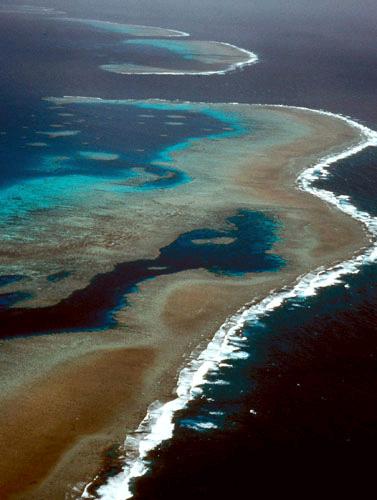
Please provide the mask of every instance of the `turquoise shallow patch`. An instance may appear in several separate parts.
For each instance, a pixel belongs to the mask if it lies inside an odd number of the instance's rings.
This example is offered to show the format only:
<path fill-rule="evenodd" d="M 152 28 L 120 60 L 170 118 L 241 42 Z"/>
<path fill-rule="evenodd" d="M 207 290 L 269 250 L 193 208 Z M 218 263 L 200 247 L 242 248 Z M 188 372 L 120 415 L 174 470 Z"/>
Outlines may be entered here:
<path fill-rule="evenodd" d="M 12 141 L 12 133 L 20 145 L 9 144 L 9 151 L 5 150 L 4 164 L 9 166 L 9 173 L 3 171 L 10 181 L 14 171 L 10 166 L 14 160 L 21 171 L 10 185 L 5 185 L 0 191 L 0 223 L 15 217 L 23 217 L 32 212 L 70 206 L 87 206 L 87 194 L 91 196 L 97 192 L 127 193 L 172 188 L 191 181 L 189 175 L 174 168 L 174 154 L 188 148 L 195 142 L 204 139 L 219 139 L 239 136 L 247 131 L 236 114 L 223 112 L 207 107 L 190 103 L 124 100 L 98 100 L 90 99 L 67 104 L 64 110 L 79 119 L 81 110 L 85 111 L 85 120 L 80 121 L 80 134 L 69 134 L 59 138 L 51 137 L 46 140 L 47 148 L 22 148 L 33 142 L 43 128 L 37 125 L 35 131 L 29 126 L 27 136 L 22 146 L 20 129 L 24 130 L 24 117 L 19 127 L 8 135 Z M 47 114 L 44 123 L 56 123 L 65 119 L 59 106 L 57 111 L 42 107 L 38 115 L 43 118 L 43 110 Z M 169 127 L 172 115 L 180 114 L 180 127 Z M 140 109 L 148 112 L 148 120 L 143 122 Z M 57 130 L 45 134 L 66 134 L 67 130 Z M 94 115 L 90 120 L 90 129 L 87 128 L 88 110 Z M 103 128 L 106 123 L 115 128 L 108 133 L 107 127 Z M 126 130 L 118 120 L 119 116 L 125 122 Z M 159 136 L 160 129 L 165 127 L 166 133 Z M 12 152 L 17 149 L 17 159 Z"/>
<path fill-rule="evenodd" d="M 84 158 L 91 160 L 106 161 L 110 161 L 114 160 L 119 159 L 119 155 L 115 153 L 108 152 L 92 151 L 79 151 L 79 155 Z"/>
<path fill-rule="evenodd" d="M 186 41 L 175 40 L 153 39 L 133 39 L 124 41 L 125 45 L 130 45 L 150 47 L 165 50 L 178 55 L 187 60 L 191 60 L 195 59 L 196 54 L 192 52 L 192 44 Z"/>
<path fill-rule="evenodd" d="M 139 37 L 148 36 L 174 37 L 187 36 L 189 35 L 187 33 L 171 29 L 158 27 L 118 23 L 109 21 L 104 21 L 87 19 L 73 18 L 60 18 L 61 21 L 80 23 L 91 27 L 95 29 L 112 33 Z"/>
<path fill-rule="evenodd" d="M 85 288 L 76 291 L 58 304 L 38 309 L 22 308 L 17 309 L 17 321 L 13 321 L 13 310 L 0 311 L 0 321 L 5 327 L 4 331 L 9 335 L 30 334 L 48 332 L 103 329 L 114 326 L 118 323 L 115 314 L 119 307 L 127 307 L 127 294 L 135 293 L 135 289 L 141 282 L 161 276 L 196 269 L 205 269 L 215 274 L 243 276 L 248 273 L 256 273 L 268 271 L 277 271 L 286 264 L 283 259 L 270 251 L 278 237 L 276 233 L 279 226 L 277 222 L 260 212 L 240 210 L 233 216 L 227 219 L 222 230 L 205 228 L 181 234 L 170 244 L 160 249 L 159 255 L 154 259 L 142 259 L 120 263 L 111 271 L 96 275 Z M 230 238 L 231 242 L 224 245 L 209 241 L 219 237 Z M 8 296 L 3 298 L 5 309 L 7 301 L 16 299 Z"/>

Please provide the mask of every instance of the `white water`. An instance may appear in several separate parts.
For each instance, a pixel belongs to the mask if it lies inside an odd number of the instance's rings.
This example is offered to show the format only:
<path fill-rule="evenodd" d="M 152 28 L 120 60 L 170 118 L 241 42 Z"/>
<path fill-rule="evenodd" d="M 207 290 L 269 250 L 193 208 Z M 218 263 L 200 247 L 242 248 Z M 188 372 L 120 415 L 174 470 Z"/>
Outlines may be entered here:
<path fill-rule="evenodd" d="M 148 71 L 148 69 L 141 69 L 139 70 L 136 68 L 132 70 L 111 69 L 112 65 L 115 68 L 122 65 L 122 63 L 114 65 L 108 64 L 100 66 L 103 70 L 126 75 L 173 75 L 200 76 L 223 75 L 236 70 L 257 63 L 259 59 L 258 55 L 252 52 L 229 43 L 208 41 L 207 43 L 214 43 L 224 45 L 236 49 L 241 53 L 246 55 L 247 59 L 228 65 L 225 69 L 219 70 L 195 71 L 179 70 L 163 71 L 165 70 L 157 71 Z"/>
<path fill-rule="evenodd" d="M 127 437 L 125 444 L 125 463 L 122 471 L 100 486 L 95 497 L 88 493 L 92 482 L 86 486 L 80 498 L 98 498 L 105 500 L 124 500 L 132 498 L 131 484 L 133 480 L 145 474 L 148 470 L 148 453 L 173 436 L 174 426 L 173 420 L 176 412 L 186 407 L 189 401 L 201 394 L 203 384 L 208 383 L 207 376 L 215 372 L 229 360 L 247 357 L 247 353 L 241 349 L 246 340 L 240 331 L 246 322 L 251 325 L 278 308 L 287 300 L 296 297 L 307 297 L 315 295 L 319 289 L 340 283 L 343 276 L 357 273 L 363 264 L 377 261 L 377 218 L 357 209 L 346 196 L 337 196 L 331 192 L 313 187 L 313 181 L 327 176 L 329 167 L 336 162 L 356 154 L 369 146 L 377 146 L 377 133 L 347 117 L 319 110 L 310 110 L 306 108 L 295 108 L 322 114 L 343 120 L 360 131 L 361 137 L 360 142 L 340 153 L 322 158 L 319 162 L 302 172 L 297 180 L 298 188 L 311 193 L 338 208 L 365 225 L 370 235 L 371 245 L 365 252 L 328 269 L 319 268 L 299 278 L 293 287 L 273 292 L 261 301 L 242 309 L 227 321 L 216 333 L 205 349 L 197 354 L 193 354 L 187 366 L 179 373 L 176 391 L 176 398 L 164 404 L 155 401 L 149 408 L 146 416 L 134 434 Z"/>
<path fill-rule="evenodd" d="M 144 37 L 149 38 L 148 31 L 145 35 L 141 34 L 143 30 L 154 29 L 161 30 L 161 34 L 156 33 L 153 37 L 160 38 L 186 38 L 191 36 L 186 32 L 172 29 L 153 26 L 129 24 L 110 21 L 65 17 L 52 17 L 56 21 L 81 23 L 96 28 L 96 23 L 98 23 L 97 28 L 107 31 L 130 36 Z M 121 66 L 122 64 L 113 65 L 111 64 L 105 64 L 100 66 L 103 70 L 126 75 L 181 75 L 206 76 L 218 74 L 224 74 L 258 62 L 259 58 L 255 53 L 231 44 L 223 42 L 217 42 L 205 41 L 208 43 L 215 43 L 230 47 L 247 56 L 245 60 L 230 64 L 222 70 L 194 71 L 177 70 L 167 71 L 151 71 L 139 69 L 130 70 L 112 69 L 112 67 Z M 31 5 L 12 6 L 0 6 L 0 12 L 7 13 L 32 14 L 39 15 L 64 15 L 64 12 L 57 11 L 52 8 L 39 7 Z M 140 34 L 126 32 L 128 27 L 135 30 L 140 29 Z M 125 28 L 122 34 L 122 28 Z"/>

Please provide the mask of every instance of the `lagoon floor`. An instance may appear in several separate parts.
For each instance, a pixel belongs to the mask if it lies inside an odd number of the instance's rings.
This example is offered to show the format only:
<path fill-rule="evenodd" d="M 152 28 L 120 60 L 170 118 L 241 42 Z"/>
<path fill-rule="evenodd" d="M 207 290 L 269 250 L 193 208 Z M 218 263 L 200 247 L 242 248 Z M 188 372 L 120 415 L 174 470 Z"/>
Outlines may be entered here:
<path fill-rule="evenodd" d="M 81 201 L 81 223 L 66 226 L 66 206 L 54 211 L 36 211 L 33 215 L 35 226 L 54 236 L 54 253 L 38 261 L 39 254 L 32 241 L 18 247 L 14 264 L 9 250 L 7 266 L 19 266 L 20 275 L 33 268 L 28 285 L 32 297 L 3 312 L 9 329 L 3 332 L 2 349 L 4 362 L 0 368 L 4 386 L 0 413 L 1 471 L 2 496 L 33 499 L 64 498 L 73 488 L 88 483 L 104 464 L 104 451 L 122 443 L 127 433 L 135 429 L 153 400 L 170 400 L 178 371 L 198 345 L 204 345 L 227 318 L 245 304 L 267 295 L 270 291 L 292 283 L 301 275 L 320 266 L 329 266 L 350 257 L 368 244 L 368 237 L 360 224 L 330 205 L 297 188 L 296 179 L 301 172 L 325 156 L 342 151 L 362 141 L 360 132 L 343 120 L 307 110 L 269 106 L 206 104 L 183 105 L 166 101 L 138 102 L 150 112 L 163 109 L 171 114 L 204 113 L 211 117 L 232 116 L 233 133 L 220 137 L 203 136 L 171 152 L 169 167 L 185 175 L 186 182 L 180 182 L 172 188 L 136 189 L 132 181 L 128 186 L 127 210 L 119 200 L 119 191 L 103 189 L 99 211 L 94 210 L 98 192 Z M 190 235 L 189 244 L 200 248 L 198 261 L 185 267 L 179 265 L 168 272 L 153 272 L 153 279 L 141 279 L 125 290 L 127 299 L 110 305 L 99 324 L 75 325 L 53 323 L 39 335 L 37 322 L 29 332 L 12 329 L 12 314 L 28 321 L 35 311 L 54 313 L 66 299 L 91 288 L 99 275 L 110 276 L 121 262 L 147 261 L 149 269 L 171 266 L 173 258 L 187 262 L 183 244 L 162 263 L 160 249 L 168 249 L 185 234 Z M 262 222 L 275 221 L 269 227 L 273 234 L 252 257 L 265 259 L 252 266 L 240 267 L 240 263 L 251 254 L 242 254 L 242 224 L 237 227 L 237 214 L 261 214 Z M 99 114 L 107 102 L 88 99 L 63 98 L 48 100 L 61 114 L 76 113 L 94 106 Z M 80 253 L 79 270 L 43 288 L 38 266 L 48 269 L 58 260 L 63 270 L 71 269 L 78 247 L 85 249 Z M 205 250 L 209 244 L 241 252 L 229 268 L 225 268 L 220 251 L 212 253 L 219 259 L 214 264 Z M 81 240 L 82 221 L 90 220 L 97 238 Z M 21 292 L 23 285 L 22 281 L 7 284 L 9 293 Z M 114 241 L 114 227 L 117 231 L 116 245 Z M 102 156 L 101 161 L 114 161 Z M 142 184 L 151 180 L 143 177 Z"/>

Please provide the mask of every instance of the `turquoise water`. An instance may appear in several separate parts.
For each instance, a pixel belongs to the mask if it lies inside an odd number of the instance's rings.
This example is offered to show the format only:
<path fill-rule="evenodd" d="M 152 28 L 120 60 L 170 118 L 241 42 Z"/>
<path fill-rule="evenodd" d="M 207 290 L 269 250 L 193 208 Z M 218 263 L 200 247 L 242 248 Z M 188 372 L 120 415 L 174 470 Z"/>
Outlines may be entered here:
<path fill-rule="evenodd" d="M 86 25 L 95 29 L 105 31 L 112 33 L 138 37 L 141 36 L 185 36 L 185 34 L 178 31 L 163 28 L 139 25 L 128 24 L 97 20 L 72 18 L 61 18 L 57 18 L 58 21 L 75 22 Z"/>
<path fill-rule="evenodd" d="M 93 30 L 115 35 L 112 41 L 110 36 L 101 41 L 101 35 L 95 49 L 98 55 L 108 54 L 99 67 L 107 71 L 136 73 L 140 72 L 153 74 L 153 68 L 163 68 L 167 70 L 177 71 L 183 74 L 187 72 L 204 73 L 217 65 L 214 69 L 223 71 L 232 70 L 232 63 L 245 62 L 245 54 L 240 51 L 236 53 L 229 59 L 230 56 L 219 52 L 219 46 L 216 42 L 208 41 L 192 41 L 187 33 L 150 26 L 142 26 L 116 23 L 98 20 L 67 18 L 55 18 L 56 22 L 83 25 L 89 33 Z M 91 45 L 88 50 L 95 48 Z"/>
<path fill-rule="evenodd" d="M 70 104 L 61 108 L 52 106 L 46 102 L 40 105 L 38 114 L 14 116 L 1 136 L 0 162 L 4 165 L 0 178 L 0 222 L 15 217 L 24 216 L 36 210 L 45 210 L 85 203 L 86 194 L 97 190 L 121 193 L 171 188 L 191 181 L 187 174 L 175 168 L 172 154 L 183 150 L 202 137 L 219 138 L 240 135 L 245 131 L 241 124 L 232 116 L 209 110 L 200 113 L 191 105 L 149 104 L 145 102 L 117 101 L 108 101 L 100 104 Z M 179 112 L 181 116 L 178 120 L 170 117 L 172 112 Z M 73 129 L 77 130 L 74 135 L 66 132 Z"/>
<path fill-rule="evenodd" d="M 0 196 L 0 222 L 3 228 L 3 238 L 7 238 L 7 232 L 14 234 L 18 224 L 33 224 L 33 213 L 53 209 L 73 209 L 73 215 L 88 210 L 96 212 L 97 204 L 88 206 L 88 199 L 93 200 L 98 192 L 98 203 L 103 203 L 104 193 L 109 192 L 124 203 L 124 210 L 133 201 L 125 196 L 137 192 L 149 197 L 157 190 L 173 189 L 192 180 L 187 173 L 176 168 L 174 155 L 192 146 L 203 138 L 218 141 L 231 137 L 240 137 L 254 132 L 252 123 L 245 125 L 237 114 L 192 103 L 173 103 L 158 101 L 85 100 L 79 102 L 66 101 L 63 106 L 58 100 L 47 100 L 40 104 L 39 113 L 29 117 L 13 115 L 3 136 L 4 155 L 10 162 L 2 174 Z M 55 306 L 39 309 L 10 308 L 31 296 L 27 290 L 9 294 L 5 291 L 0 296 L 2 331 L 8 335 L 44 333 L 55 331 L 103 329 L 116 324 L 114 315 L 118 308 L 127 304 L 125 296 L 144 280 L 189 269 L 205 269 L 216 274 L 243 277 L 246 273 L 279 270 L 285 263 L 280 257 L 270 252 L 278 236 L 279 227 L 276 221 L 262 213 L 240 210 L 225 221 L 223 229 L 208 227 L 182 234 L 168 246 L 160 249 L 160 256 L 154 260 L 131 261 L 120 264 L 112 272 L 96 275 L 85 289 L 78 290 Z M 71 275 L 71 269 L 63 269 L 46 277 L 50 283 L 58 283 Z M 18 281 L 21 277 L 7 274 L 0 279 L 4 286 Z M 29 237 L 42 248 L 44 239 L 49 235 L 38 236 L 37 231 Z M 36 141 L 42 133 L 45 146 Z M 17 145 L 17 155 L 11 155 Z M 80 303 L 80 315 L 75 314 Z M 77 130 L 74 135 L 66 130 Z M 255 121 L 255 132 L 259 128 Z M 27 243 L 27 235 L 22 242 Z"/>
<path fill-rule="evenodd" d="M 292 303 L 254 329 L 246 329 L 248 359 L 235 362 L 219 374 L 219 379 L 230 384 L 207 386 L 215 401 L 196 401 L 178 421 L 182 425 L 166 450 L 156 452 L 153 472 L 138 485 L 136 499 L 225 499 L 248 496 L 275 497 L 285 495 L 303 498 L 317 489 L 320 497 L 326 492 L 336 497 L 349 492 L 349 481 L 357 482 L 356 498 L 374 496 L 374 456 L 376 441 L 376 321 L 376 266 L 370 266 L 361 273 L 303 303 Z M 210 38 L 219 38 L 261 53 L 261 63 L 256 69 L 218 78 L 173 77 L 169 78 L 103 76 L 97 66 L 114 58 L 113 44 L 99 61 L 87 62 L 89 51 L 78 51 L 73 62 L 70 51 L 63 66 L 50 37 L 41 51 L 43 23 L 20 23 L 15 29 L 0 30 L 5 71 L 0 82 L 2 101 L 0 121 L 4 130 L 18 120 L 21 126 L 12 128 L 14 147 L 1 148 L 1 185 L 14 185 L 45 176 L 47 168 L 55 168 L 50 157 L 40 169 L 41 152 L 21 149 L 22 122 L 29 113 L 46 116 L 46 110 L 27 102 L 24 95 L 99 95 L 180 98 L 194 101 L 283 103 L 330 110 L 352 116 L 374 127 L 377 119 L 375 45 L 376 3 L 345 2 L 341 5 L 327 0 L 317 4 L 304 0 L 287 9 L 285 2 L 229 2 L 219 10 L 219 2 L 196 2 L 196 9 L 189 1 L 168 12 L 157 2 L 150 2 L 151 9 L 141 13 L 147 24 L 179 23 L 182 28 Z M 353 196 L 360 208 L 376 213 L 375 153 L 370 151 L 365 156 L 345 162 L 332 178 L 322 184 L 329 189 Z M 123 2 L 113 2 L 123 20 L 140 21 L 138 9 L 125 12 Z M 213 422 L 221 427 L 206 433 L 192 429 L 200 418 L 203 423 Z M 54 173 L 40 192 L 37 182 L 34 204 L 48 194 L 48 185 L 57 178 Z M 86 177 L 100 170 L 101 163 L 81 162 Z M 81 27 L 69 42 L 77 49 L 82 31 Z M 7 275 L 0 278 L 0 286 L 16 281 L 16 277 Z M 87 4 L 80 6 L 76 3 L 75 8 L 80 16 L 87 15 Z M 33 137 L 29 141 L 51 144 L 51 140 L 43 136 Z M 38 55 L 40 65 L 30 64 L 31 52 Z M 53 121 L 47 120 L 37 128 L 46 132 Z M 115 16 L 103 2 L 102 16 Z M 113 148 L 104 145 L 99 154 L 112 154 Z M 24 322 L 25 331 L 32 332 L 35 324 Z M 46 79 L 45 67 L 52 70 Z M 83 151 L 78 143 L 73 150 Z M 372 487 L 363 495 L 365 485 Z M 13 324 L 22 325 L 14 316 Z M 90 144 L 87 151 L 97 150 Z M 98 54 L 95 46 L 90 54 Z M 20 196 L 21 188 L 13 196 Z"/>
<path fill-rule="evenodd" d="M 270 251 L 278 237 L 279 223 L 262 213 L 245 210 L 239 210 L 236 214 L 225 221 L 223 229 L 204 228 L 181 234 L 175 241 L 160 250 L 160 255 L 156 259 L 130 261 L 119 264 L 112 271 L 96 275 L 87 286 L 74 292 L 70 296 L 53 306 L 38 308 L 8 308 L 28 297 L 20 292 L 16 294 L 0 294 L 0 312 L 1 336 L 31 335 L 41 333 L 101 330 L 116 326 L 117 322 L 115 314 L 120 307 L 126 308 L 128 294 L 135 293 L 137 284 L 155 277 L 195 269 L 205 269 L 217 275 L 242 277 L 248 273 L 257 273 L 267 271 L 277 271 L 285 265 L 284 259 Z M 50 281 L 55 282 L 67 277 L 67 271 L 48 276 Z M 216 238 L 227 238 L 227 243 L 219 243 Z"/>
<path fill-rule="evenodd" d="M 138 47 L 142 47 L 142 46 L 155 48 L 162 49 L 181 56 L 183 59 L 190 60 L 195 59 L 196 54 L 192 53 L 192 45 L 185 41 L 175 40 L 153 39 L 134 39 L 130 40 L 126 40 L 124 43 L 128 45 L 134 45 Z"/>

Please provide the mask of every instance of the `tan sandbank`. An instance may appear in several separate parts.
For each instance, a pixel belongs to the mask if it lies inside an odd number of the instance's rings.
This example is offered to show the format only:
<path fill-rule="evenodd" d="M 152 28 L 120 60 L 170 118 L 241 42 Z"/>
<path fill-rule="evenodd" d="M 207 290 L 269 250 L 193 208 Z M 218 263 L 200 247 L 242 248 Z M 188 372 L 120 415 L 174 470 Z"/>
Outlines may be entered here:
<path fill-rule="evenodd" d="M 181 233 L 205 227 L 223 227 L 224 219 L 240 208 L 271 208 L 269 189 L 261 196 L 257 196 L 258 183 L 263 183 L 263 171 L 259 175 L 256 167 L 263 162 L 267 163 L 274 150 L 283 146 L 288 155 L 302 155 L 300 140 L 314 133 L 313 126 L 322 127 L 324 144 L 323 150 L 330 144 L 338 144 L 339 150 L 352 136 L 356 139 L 358 133 L 342 121 L 310 112 L 263 106 L 198 104 L 192 109 L 199 112 L 207 108 L 236 116 L 251 133 L 238 137 L 194 141 L 188 149 L 175 154 L 174 167 L 183 170 L 193 181 L 170 190 L 152 190 L 148 192 L 115 193 L 105 187 L 90 192 L 65 208 L 35 212 L 13 226 L 0 227 L 0 269 L 3 274 L 21 274 L 29 277 L 27 287 L 34 297 L 26 304 L 33 307 L 54 304 L 77 289 L 85 286 L 98 271 L 105 272 L 111 270 L 117 263 L 130 260 L 157 257 L 159 249 L 171 243 Z M 60 283 L 48 282 L 47 275 L 67 270 L 72 273 Z M 7 287 L 6 291 L 16 291 L 26 286 L 21 282 Z M 308 163 L 315 160 L 315 144 L 307 159 Z M 340 131 L 337 137 L 332 136 L 334 126 Z M 57 101 L 62 106 L 66 101 L 62 99 Z M 243 171 L 247 181 L 241 177 Z M 292 143 L 297 144 L 295 151 Z M 177 112 L 181 111 L 177 103 Z M 264 163 L 262 169 L 268 168 Z"/>
<path fill-rule="evenodd" d="M 255 137 L 219 141 L 203 140 L 176 156 L 176 164 L 191 175 L 193 182 L 169 193 L 160 193 L 146 211 L 129 241 L 123 237 L 123 256 L 155 255 L 159 248 L 185 230 L 198 227 L 211 220 L 220 225 L 224 218 L 239 208 L 265 210 L 278 217 L 283 223 L 282 239 L 273 250 L 287 259 L 287 268 L 277 273 L 251 273 L 245 278 L 219 277 L 202 270 L 190 271 L 157 278 L 142 284 L 138 293 L 130 296 L 130 307 L 118 312 L 119 328 L 107 332 L 66 334 L 2 341 L 3 361 L 1 372 L 4 384 L 0 436 L 3 450 L 0 483 L 5 485 L 3 497 L 39 499 L 61 499 L 78 497 L 71 488 L 91 480 L 99 468 L 102 451 L 110 445 L 122 442 L 127 432 L 135 428 L 145 413 L 148 403 L 156 399 L 167 399 L 174 388 L 176 372 L 192 350 L 209 339 L 226 318 L 245 303 L 265 296 L 270 290 L 292 282 L 300 275 L 320 265 L 329 265 L 349 257 L 367 243 L 368 239 L 358 223 L 310 194 L 296 190 L 295 181 L 299 172 L 326 154 L 342 150 L 360 139 L 359 132 L 342 121 L 307 111 L 269 107 L 257 108 L 244 106 L 239 111 L 247 115 L 248 109 L 259 112 L 260 123 L 273 133 L 280 129 L 278 124 L 292 124 L 298 129 L 285 137 L 283 127 L 276 143 L 254 145 Z M 160 232 L 155 229 L 156 218 L 148 219 L 159 205 Z M 147 242 L 137 238 L 138 231 L 150 236 Z M 106 256 L 111 262 L 120 255 L 110 251 Z M 120 219 L 116 231 L 124 221 Z M 168 221 L 164 227 L 160 220 Z M 98 251 L 104 252 L 99 243 Z M 206 162 L 203 166 L 204 150 Z"/>
<path fill-rule="evenodd" d="M 255 54 L 227 43 L 212 41 L 186 40 L 175 41 L 167 40 L 141 40 L 136 39 L 127 41 L 128 46 L 147 46 L 160 48 L 175 52 L 178 45 L 178 53 L 186 63 L 186 67 L 151 66 L 128 63 L 128 62 L 114 64 L 105 64 L 101 66 L 103 70 L 121 74 L 156 74 L 167 75 L 171 74 L 180 75 L 207 75 L 227 72 L 246 65 L 256 63 L 258 58 Z"/>

